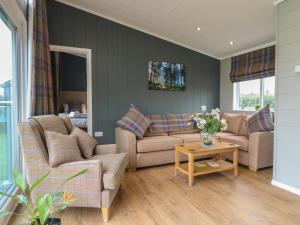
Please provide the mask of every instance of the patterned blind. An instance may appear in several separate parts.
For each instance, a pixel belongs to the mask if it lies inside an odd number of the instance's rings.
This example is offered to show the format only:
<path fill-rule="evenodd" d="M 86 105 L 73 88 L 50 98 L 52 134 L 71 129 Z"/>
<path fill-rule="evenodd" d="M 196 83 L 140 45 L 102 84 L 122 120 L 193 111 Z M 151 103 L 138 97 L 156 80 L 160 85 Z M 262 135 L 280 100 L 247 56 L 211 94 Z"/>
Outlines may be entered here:
<path fill-rule="evenodd" d="M 237 82 L 256 79 L 268 77 L 275 75 L 275 46 L 268 47 L 248 53 L 234 57 L 232 57 L 231 69 L 230 78 L 231 82 Z"/>

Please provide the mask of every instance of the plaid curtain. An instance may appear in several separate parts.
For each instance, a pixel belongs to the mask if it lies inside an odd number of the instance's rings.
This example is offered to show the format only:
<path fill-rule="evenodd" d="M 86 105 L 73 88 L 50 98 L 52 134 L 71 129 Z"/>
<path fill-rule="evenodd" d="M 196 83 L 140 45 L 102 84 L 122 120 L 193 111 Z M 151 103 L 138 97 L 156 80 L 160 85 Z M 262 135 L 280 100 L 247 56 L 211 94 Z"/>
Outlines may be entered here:
<path fill-rule="evenodd" d="M 232 57 L 231 68 L 230 79 L 233 83 L 243 81 L 256 79 L 268 77 L 275 75 L 275 46 L 265 48 L 238 56 Z"/>
<path fill-rule="evenodd" d="M 53 114 L 55 111 L 54 107 L 53 88 L 53 81 L 51 69 L 51 62 L 49 45 L 48 34 L 47 16 L 46 9 L 46 0 L 33 0 L 33 48 L 32 52 L 33 58 L 33 63 L 31 86 L 32 84 L 31 93 L 31 114 L 32 116 L 49 114 Z"/>

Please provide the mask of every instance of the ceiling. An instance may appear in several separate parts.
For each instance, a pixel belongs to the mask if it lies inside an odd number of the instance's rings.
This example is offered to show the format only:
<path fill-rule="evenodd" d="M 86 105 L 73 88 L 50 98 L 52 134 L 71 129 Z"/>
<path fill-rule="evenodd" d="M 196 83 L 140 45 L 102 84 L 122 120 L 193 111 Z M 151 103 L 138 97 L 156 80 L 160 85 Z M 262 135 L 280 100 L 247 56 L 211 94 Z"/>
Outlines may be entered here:
<path fill-rule="evenodd" d="M 81 9 L 147 33 L 216 58 L 221 59 L 234 55 L 240 52 L 260 46 L 268 45 L 275 41 L 275 18 L 274 0 L 169 0 L 56 0 L 58 1 Z M 202 29 L 199 31 L 195 30 L 198 26 Z M 233 45 L 229 45 L 230 41 L 233 41 Z"/>

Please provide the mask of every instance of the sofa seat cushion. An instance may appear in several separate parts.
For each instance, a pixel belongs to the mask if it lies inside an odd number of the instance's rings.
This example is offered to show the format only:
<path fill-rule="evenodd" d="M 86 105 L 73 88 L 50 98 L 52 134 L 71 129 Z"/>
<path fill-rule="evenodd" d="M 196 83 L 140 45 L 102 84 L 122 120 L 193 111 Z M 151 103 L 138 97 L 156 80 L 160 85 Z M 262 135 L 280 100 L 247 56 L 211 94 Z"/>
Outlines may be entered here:
<path fill-rule="evenodd" d="M 153 152 L 158 151 L 175 149 L 175 145 L 179 144 L 183 144 L 183 140 L 181 139 L 169 136 L 156 136 L 154 137 L 144 137 L 143 139 L 139 140 L 137 140 L 137 152 L 143 153 L 144 152 Z"/>
<path fill-rule="evenodd" d="M 178 138 L 183 140 L 184 144 L 187 143 L 195 142 L 199 142 L 200 140 L 200 134 L 198 131 L 198 133 L 182 134 L 171 135 L 171 137 L 173 137 Z"/>
<path fill-rule="evenodd" d="M 222 141 L 226 141 L 227 142 L 236 144 L 240 145 L 239 149 L 244 151 L 248 151 L 248 144 L 249 140 L 248 137 L 244 136 L 237 136 L 233 135 L 235 136 L 229 136 L 221 138 Z"/>
<path fill-rule="evenodd" d="M 220 138 L 232 136 L 235 136 L 235 134 L 226 132 L 219 132 L 215 135 Z"/>
<path fill-rule="evenodd" d="M 128 157 L 127 153 L 121 153 L 117 154 L 111 154 L 95 155 L 89 160 L 98 160 L 102 162 L 103 176 L 102 181 L 103 179 L 103 185 L 105 189 L 113 189 L 117 188 L 120 183 L 123 176 L 128 163 Z"/>

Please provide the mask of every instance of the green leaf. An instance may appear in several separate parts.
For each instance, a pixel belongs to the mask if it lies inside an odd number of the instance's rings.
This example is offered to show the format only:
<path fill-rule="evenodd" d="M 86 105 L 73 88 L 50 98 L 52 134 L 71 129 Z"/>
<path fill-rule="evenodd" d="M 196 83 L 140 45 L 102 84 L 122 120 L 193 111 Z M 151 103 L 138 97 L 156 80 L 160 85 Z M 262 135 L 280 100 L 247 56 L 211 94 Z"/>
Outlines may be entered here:
<path fill-rule="evenodd" d="M 62 199 L 64 192 L 57 192 L 53 194 L 51 194 L 53 204 L 56 204 L 57 203 Z"/>
<path fill-rule="evenodd" d="M 3 192 L 0 192 L 0 196 L 1 195 L 8 197 L 12 199 L 17 200 L 16 197 L 17 196 L 10 195 Z"/>
<path fill-rule="evenodd" d="M 63 181 L 62 185 L 63 185 L 72 179 L 76 177 L 86 173 L 88 170 L 89 169 L 84 169 L 82 170 L 68 178 Z"/>
<path fill-rule="evenodd" d="M 45 225 L 45 223 L 49 215 L 51 207 L 52 207 L 52 199 L 49 193 L 38 198 L 36 202 L 38 210 L 39 216 L 39 220 L 41 224 L 41 225 Z"/>
<path fill-rule="evenodd" d="M 30 194 L 42 181 L 46 178 L 47 178 L 50 173 L 50 171 L 49 171 L 45 173 L 39 178 L 34 182 L 30 188 Z"/>
<path fill-rule="evenodd" d="M 6 211 L 0 211 L 0 218 L 6 217 L 7 216 L 13 213 Z"/>
<path fill-rule="evenodd" d="M 68 206 L 69 208 L 70 203 L 66 202 L 63 203 L 58 207 L 56 211 L 59 212 L 65 210 Z"/>
<path fill-rule="evenodd" d="M 13 173 L 13 179 L 16 186 L 23 192 L 25 192 L 26 188 L 26 182 L 25 178 L 18 170 L 14 170 Z"/>
<path fill-rule="evenodd" d="M 22 195 L 17 195 L 16 198 L 18 202 L 24 205 L 26 205 L 28 202 L 28 198 L 27 200 L 26 196 Z"/>

